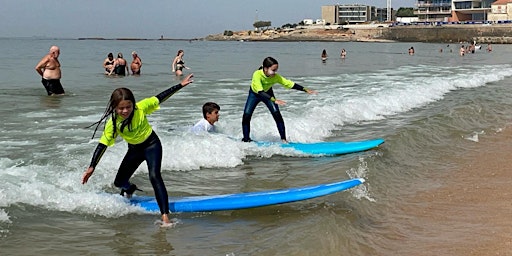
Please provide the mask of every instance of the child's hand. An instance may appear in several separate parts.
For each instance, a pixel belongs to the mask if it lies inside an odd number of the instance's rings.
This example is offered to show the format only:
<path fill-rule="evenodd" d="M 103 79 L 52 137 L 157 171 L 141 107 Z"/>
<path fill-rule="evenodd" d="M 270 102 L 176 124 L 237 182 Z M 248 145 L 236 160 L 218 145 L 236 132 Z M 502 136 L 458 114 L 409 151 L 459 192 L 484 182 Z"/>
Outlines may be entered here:
<path fill-rule="evenodd" d="M 286 104 L 286 102 L 285 101 L 276 99 L 274 102 L 279 105 L 281 105 L 281 106 Z"/>
<path fill-rule="evenodd" d="M 190 74 L 188 75 L 182 80 L 180 84 L 183 86 L 185 86 L 193 82 L 192 77 L 193 79 L 193 74 Z"/>
<path fill-rule="evenodd" d="M 309 94 L 316 94 L 314 95 L 318 94 L 318 92 L 314 90 L 307 89 L 306 92 Z"/>

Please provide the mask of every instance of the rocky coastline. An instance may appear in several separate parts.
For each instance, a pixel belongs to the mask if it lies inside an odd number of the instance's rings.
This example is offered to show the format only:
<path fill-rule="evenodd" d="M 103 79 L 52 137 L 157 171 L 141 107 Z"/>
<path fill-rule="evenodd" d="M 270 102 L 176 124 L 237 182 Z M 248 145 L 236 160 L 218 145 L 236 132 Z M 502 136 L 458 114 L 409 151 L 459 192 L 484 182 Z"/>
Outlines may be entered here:
<path fill-rule="evenodd" d="M 210 35 L 204 38 L 205 40 L 212 41 L 336 41 L 342 42 L 357 41 L 393 41 L 373 36 L 363 35 L 356 30 L 352 29 L 335 29 L 313 28 L 306 28 L 302 29 L 288 30 L 283 31 L 271 30 L 260 31 L 260 32 L 250 30 L 233 32 L 233 34 L 228 36 L 229 35 L 220 34 Z"/>
<path fill-rule="evenodd" d="M 271 29 L 263 31 L 252 31 L 248 30 L 229 33 L 210 35 L 204 38 L 204 40 L 213 41 L 311 41 L 356 42 L 419 42 L 440 43 L 471 42 L 499 44 L 512 44 L 512 24 L 477 24 L 473 25 L 466 24 L 462 25 L 444 25 L 440 26 L 420 25 L 397 26 L 391 27 L 387 26 L 377 26 L 373 27 L 363 26 L 360 27 L 354 26 L 342 29 L 338 28 L 333 29 L 329 28 L 302 28 L 290 30 L 275 30 Z"/>

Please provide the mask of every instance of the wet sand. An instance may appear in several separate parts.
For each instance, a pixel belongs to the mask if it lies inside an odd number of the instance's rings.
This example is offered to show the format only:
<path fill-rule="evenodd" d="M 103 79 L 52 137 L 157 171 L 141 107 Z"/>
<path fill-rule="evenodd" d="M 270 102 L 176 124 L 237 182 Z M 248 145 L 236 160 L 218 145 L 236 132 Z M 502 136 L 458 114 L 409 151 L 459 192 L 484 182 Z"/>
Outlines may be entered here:
<path fill-rule="evenodd" d="M 490 136 L 485 136 L 461 158 L 454 160 L 458 167 L 451 175 L 440 182 L 441 187 L 428 191 L 422 192 L 410 200 L 414 205 L 409 205 L 404 210 L 410 218 L 411 230 L 405 233 L 410 235 L 402 240 L 395 253 L 402 255 L 512 255 L 512 127 L 508 127 L 501 132 Z"/>

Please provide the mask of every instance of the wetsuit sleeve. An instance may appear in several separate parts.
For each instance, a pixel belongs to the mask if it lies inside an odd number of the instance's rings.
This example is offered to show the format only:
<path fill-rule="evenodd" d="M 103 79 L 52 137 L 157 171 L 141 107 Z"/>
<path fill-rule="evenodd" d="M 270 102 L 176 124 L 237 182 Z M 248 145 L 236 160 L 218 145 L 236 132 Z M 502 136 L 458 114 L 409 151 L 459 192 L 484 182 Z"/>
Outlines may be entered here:
<path fill-rule="evenodd" d="M 268 93 L 262 90 L 263 91 L 258 91 L 258 95 L 262 96 L 263 97 L 272 101 L 273 102 L 275 102 L 276 98 L 275 100 L 275 97 L 274 97 Z"/>
<path fill-rule="evenodd" d="M 100 160 L 107 148 L 107 146 L 99 142 L 93 154 L 92 161 L 91 159 L 90 167 L 91 167 L 95 168 L 97 164 L 98 164 Z"/>
<path fill-rule="evenodd" d="M 294 83 L 293 87 L 290 89 L 300 90 L 298 91 L 303 91 L 307 92 L 307 88 L 304 87 L 296 83 Z"/>
<path fill-rule="evenodd" d="M 162 92 L 155 96 L 158 98 L 158 99 L 160 103 L 161 103 L 165 101 L 175 93 L 184 87 L 180 84 L 178 84 Z"/>
<path fill-rule="evenodd" d="M 273 92 L 272 94 L 264 91 L 259 91 L 258 94 L 263 97 L 272 101 L 273 102 L 275 102 L 276 99 L 275 98 L 273 95 Z M 307 91 L 307 88 L 304 87 L 296 83 L 295 82 L 291 88 L 292 89 L 293 89 L 301 91 Z M 269 92 L 271 92 L 270 89 Z"/>

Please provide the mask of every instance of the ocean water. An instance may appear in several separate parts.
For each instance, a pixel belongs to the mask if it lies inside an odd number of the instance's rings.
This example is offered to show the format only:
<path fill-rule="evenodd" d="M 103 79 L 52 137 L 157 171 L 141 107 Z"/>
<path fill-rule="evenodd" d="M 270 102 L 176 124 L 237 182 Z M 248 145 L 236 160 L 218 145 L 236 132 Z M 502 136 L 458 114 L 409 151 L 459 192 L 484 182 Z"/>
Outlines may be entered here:
<path fill-rule="evenodd" d="M 419 203 L 410 199 L 416 194 L 436 187 L 455 170 L 454 161 L 477 149 L 480 139 L 497 134 L 508 125 L 512 117 L 511 45 L 493 45 L 493 52 L 480 51 L 460 57 L 457 44 L 322 42 L 239 42 L 0 39 L 4 59 L 0 64 L 0 104 L 3 111 L 0 126 L 0 254 L 5 255 L 247 255 L 392 255 L 405 237 L 415 234 L 414 216 L 402 210 Z M 172 213 L 178 224 L 175 228 L 163 229 L 154 224 L 161 216 L 126 204 L 112 184 L 127 144 L 121 140 L 107 151 L 87 185 L 80 185 L 81 175 L 89 163 L 99 137 L 92 139 L 93 129 L 83 128 L 100 119 L 113 89 L 125 86 L 133 90 L 137 100 L 152 96 L 180 81 L 170 71 L 171 62 L 179 48 L 185 51 L 184 59 L 196 81 L 170 98 L 149 119 L 164 146 L 162 175 L 171 196 L 210 195 L 296 187 L 360 177 L 367 179 L 365 184 L 351 190 L 311 200 L 253 209 L 204 213 Z M 279 73 L 304 86 L 319 91 L 318 96 L 274 86 L 275 96 L 288 102 L 281 108 L 289 140 L 299 142 L 365 140 L 379 137 L 387 140 L 380 148 L 356 154 L 314 157 L 279 148 L 260 148 L 231 138 L 241 139 L 241 117 L 252 73 L 268 55 L 280 61 Z M 62 83 L 68 95 L 61 97 L 48 97 L 34 68 L 52 44 L 61 47 Z M 103 75 L 102 63 L 108 52 L 122 52 L 130 63 L 132 50 L 136 50 L 144 63 L 141 76 L 109 77 Z M 201 118 L 201 105 L 207 101 L 216 101 L 221 107 L 218 134 L 194 135 L 187 130 Z M 252 120 L 252 139 L 278 141 L 279 137 L 272 117 L 264 105 L 258 105 Z M 154 195 L 143 163 L 131 180 L 144 190 L 139 194 Z M 330 55 L 326 63 L 319 60 L 323 48 Z M 339 56 L 342 47 L 348 51 L 344 61 Z M 406 53 L 412 45 L 417 53 L 413 57 Z"/>

